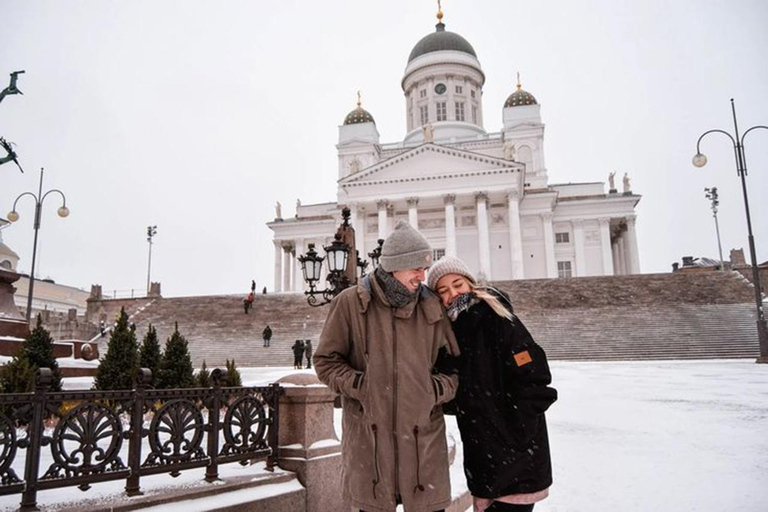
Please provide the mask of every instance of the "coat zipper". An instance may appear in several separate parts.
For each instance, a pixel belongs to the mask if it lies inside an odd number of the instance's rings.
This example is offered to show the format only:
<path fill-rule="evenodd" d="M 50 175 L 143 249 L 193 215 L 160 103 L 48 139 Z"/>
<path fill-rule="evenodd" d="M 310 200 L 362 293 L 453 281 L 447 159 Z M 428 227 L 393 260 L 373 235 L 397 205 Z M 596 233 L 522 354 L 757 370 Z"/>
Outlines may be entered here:
<path fill-rule="evenodd" d="M 392 316 L 393 350 L 393 423 L 392 428 L 394 445 L 394 453 L 395 489 L 395 495 L 400 496 L 399 485 L 399 455 L 398 446 L 397 423 L 397 389 L 398 385 L 397 356 L 397 342 L 396 325 L 395 308 L 391 308 Z"/>
<path fill-rule="evenodd" d="M 418 491 L 424 492 L 425 488 L 420 481 L 420 464 L 419 441 L 419 429 L 417 424 L 413 429 L 413 433 L 415 438 L 416 452 L 416 485 L 413 490 L 414 494 Z"/>
<path fill-rule="evenodd" d="M 380 481 L 380 476 L 378 460 L 378 438 L 377 425 L 373 423 L 371 427 L 374 437 L 374 461 L 375 477 L 372 482 L 373 486 L 373 498 L 377 500 L 376 488 Z"/>

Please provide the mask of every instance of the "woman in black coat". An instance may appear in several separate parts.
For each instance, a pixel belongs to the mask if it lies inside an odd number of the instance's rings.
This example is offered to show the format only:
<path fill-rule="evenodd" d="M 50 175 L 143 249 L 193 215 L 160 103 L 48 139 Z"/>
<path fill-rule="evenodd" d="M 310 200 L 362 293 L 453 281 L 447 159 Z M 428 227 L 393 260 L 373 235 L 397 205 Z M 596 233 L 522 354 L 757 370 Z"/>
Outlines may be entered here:
<path fill-rule="evenodd" d="M 534 504 L 547 496 L 552 480 L 550 453 L 544 413 L 557 397 L 556 389 L 549 387 L 551 376 L 545 353 L 534 341 L 522 322 L 514 315 L 508 297 L 502 292 L 493 288 L 478 286 L 467 265 L 455 257 L 444 257 L 429 270 L 428 286 L 436 291 L 447 309 L 461 352 L 458 360 L 440 359 L 441 371 L 458 371 L 460 383 L 456 397 L 449 408 L 456 414 L 464 449 L 464 467 L 468 485 L 474 499 L 474 511 L 533 511 Z"/>

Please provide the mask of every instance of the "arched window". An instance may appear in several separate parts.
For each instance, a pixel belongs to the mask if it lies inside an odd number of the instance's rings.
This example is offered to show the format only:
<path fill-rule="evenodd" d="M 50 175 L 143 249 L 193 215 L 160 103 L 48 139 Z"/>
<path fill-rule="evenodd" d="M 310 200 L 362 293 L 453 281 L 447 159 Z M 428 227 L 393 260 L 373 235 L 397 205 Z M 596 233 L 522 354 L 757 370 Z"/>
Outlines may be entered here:
<path fill-rule="evenodd" d="M 518 150 L 517 155 L 517 160 L 522 163 L 526 164 L 526 172 L 532 172 L 534 170 L 532 166 L 533 160 L 531 147 L 526 145 L 521 145 Z"/>
<path fill-rule="evenodd" d="M 12 270 L 12 265 L 11 261 L 7 260 L 4 260 L 0 262 L 0 267 L 10 270 Z"/>

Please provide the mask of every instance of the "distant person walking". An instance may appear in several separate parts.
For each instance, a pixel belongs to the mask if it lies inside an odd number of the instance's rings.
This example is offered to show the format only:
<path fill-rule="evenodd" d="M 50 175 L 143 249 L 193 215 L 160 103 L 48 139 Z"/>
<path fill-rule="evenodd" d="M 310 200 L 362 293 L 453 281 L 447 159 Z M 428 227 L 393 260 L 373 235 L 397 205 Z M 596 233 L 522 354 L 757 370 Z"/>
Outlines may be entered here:
<path fill-rule="evenodd" d="M 262 292 L 262 294 L 267 294 L 267 288 L 268 287 L 264 286 Z"/>
<path fill-rule="evenodd" d="M 311 370 L 312 366 L 312 343 L 310 339 L 306 339 L 304 343 L 304 352 L 306 360 L 306 368 Z"/>
<path fill-rule="evenodd" d="M 253 307 L 254 297 L 254 295 L 252 291 L 243 301 L 244 309 L 245 314 L 248 314 L 250 309 Z"/>
<path fill-rule="evenodd" d="M 254 294 L 255 294 L 256 289 L 256 285 L 255 280 L 252 280 L 251 285 L 251 293 Z"/>
<path fill-rule="evenodd" d="M 262 333 L 263 339 L 263 347 L 268 347 L 270 346 L 270 342 L 272 335 L 272 330 L 268 324 L 263 331 Z"/>
<path fill-rule="evenodd" d="M 302 340 L 297 339 L 292 347 L 293 352 L 294 356 L 294 369 L 302 369 L 302 362 L 304 351 L 304 345 Z"/>

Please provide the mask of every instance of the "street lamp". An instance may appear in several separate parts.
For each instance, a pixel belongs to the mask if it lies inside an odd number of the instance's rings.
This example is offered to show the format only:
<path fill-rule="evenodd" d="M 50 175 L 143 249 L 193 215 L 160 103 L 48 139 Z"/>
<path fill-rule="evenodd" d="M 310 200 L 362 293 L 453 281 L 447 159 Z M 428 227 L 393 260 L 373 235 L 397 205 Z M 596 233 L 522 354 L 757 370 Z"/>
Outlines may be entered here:
<path fill-rule="evenodd" d="M 350 209 L 345 206 L 342 210 L 342 222 L 337 230 L 332 243 L 324 248 L 326 255 L 321 257 L 315 250 L 315 244 L 309 244 L 307 254 L 298 257 L 302 270 L 303 277 L 310 289 L 304 292 L 308 297 L 308 303 L 312 306 L 321 306 L 327 304 L 343 290 L 355 284 L 357 280 L 365 277 L 368 262 L 360 258 L 359 251 L 355 250 L 354 230 L 349 222 L 351 215 Z M 321 279 L 323 260 L 328 263 L 328 274 L 326 278 L 328 285 L 325 289 L 317 289 L 318 283 Z M 384 240 L 379 240 L 379 254 Z M 377 264 L 378 257 L 374 261 L 374 269 Z M 350 257 L 355 258 L 349 262 Z"/>
<path fill-rule="evenodd" d="M 737 175 L 741 178 L 742 189 L 745 208 L 754 287 L 756 304 L 758 337 L 760 348 L 760 355 L 756 362 L 761 363 L 768 363 L 768 328 L 763 308 L 760 278 L 757 263 L 755 245 L 752 230 L 745 176 L 747 172 L 744 147 L 744 140 L 747 134 L 753 130 L 760 128 L 768 130 L 768 126 L 756 125 L 746 130 L 740 138 L 736 117 L 734 100 L 730 99 L 731 103 L 735 137 L 726 131 L 718 129 L 708 130 L 701 135 L 697 142 L 696 154 L 691 161 L 695 167 L 703 167 L 707 162 L 706 156 L 701 153 L 700 146 L 701 140 L 710 133 L 721 133 L 727 136 L 733 144 L 736 160 Z"/>
<path fill-rule="evenodd" d="M 374 270 L 378 267 L 382 249 L 384 241 L 384 239 L 377 239 L 377 247 L 372 250 L 368 255 L 371 259 L 372 265 Z"/>
<path fill-rule="evenodd" d="M 708 187 L 704 189 L 705 193 L 705 197 L 711 201 L 711 210 L 712 208 L 716 229 L 720 263 L 720 270 L 723 271 L 725 270 L 723 258 L 717 213 L 718 213 L 719 200 L 718 196 L 717 187 L 710 188 Z"/>
<path fill-rule="evenodd" d="M 63 202 L 62 206 L 58 208 L 57 213 L 62 218 L 69 216 L 69 210 L 66 206 L 66 197 L 60 190 L 56 189 L 49 190 L 43 194 L 42 190 L 44 169 L 41 167 L 40 176 L 39 188 L 37 196 L 31 192 L 25 192 L 16 197 L 14 202 L 12 211 L 8 213 L 7 217 L 9 221 L 14 222 L 18 221 L 20 217 L 16 210 L 17 203 L 20 198 L 27 195 L 31 196 L 35 201 L 35 210 L 33 251 L 28 294 L 26 316 L 27 323 L 30 321 L 33 295 L 36 255 L 38 236 L 38 232 L 40 227 L 42 206 L 45 199 L 52 192 L 58 193 L 62 198 Z"/>
<path fill-rule="evenodd" d="M 149 246 L 148 266 L 147 289 L 147 293 L 149 296 L 151 289 L 151 284 L 150 280 L 151 270 L 151 256 L 152 252 L 153 238 L 157 233 L 157 226 L 147 226 L 147 239 Z"/>

